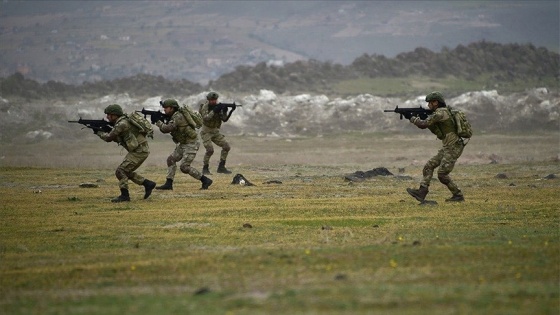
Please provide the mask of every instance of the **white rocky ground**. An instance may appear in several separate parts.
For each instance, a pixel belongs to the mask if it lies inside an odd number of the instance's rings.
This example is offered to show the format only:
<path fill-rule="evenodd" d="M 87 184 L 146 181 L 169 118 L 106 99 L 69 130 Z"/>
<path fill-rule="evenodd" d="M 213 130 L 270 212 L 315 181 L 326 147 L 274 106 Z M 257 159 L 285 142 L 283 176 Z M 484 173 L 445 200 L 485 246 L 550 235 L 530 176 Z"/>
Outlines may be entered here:
<path fill-rule="evenodd" d="M 405 122 L 400 120 L 396 113 L 384 113 L 383 109 L 393 109 L 397 106 L 402 107 L 426 107 L 423 95 L 413 99 L 388 98 L 365 94 L 352 97 L 331 99 L 324 95 L 303 94 L 291 96 L 279 95 L 267 90 L 261 90 L 259 94 L 241 96 L 224 94 L 219 98 L 223 102 L 243 104 L 243 108 L 238 108 L 224 127 L 229 133 L 261 136 L 288 137 L 354 131 L 372 132 L 385 131 L 403 131 Z M 469 92 L 447 100 L 448 105 L 462 109 L 467 115 L 476 132 L 495 132 L 543 130 L 555 131 L 559 129 L 560 113 L 560 95 L 545 88 L 537 88 L 526 92 L 500 96 L 496 90 Z M 78 127 L 71 125 L 65 121 L 76 119 L 80 116 L 85 119 L 100 119 L 104 117 L 103 108 L 110 104 L 119 103 L 127 113 L 144 108 L 159 109 L 159 100 L 169 97 L 164 95 L 143 99 L 135 99 L 126 94 L 120 94 L 72 103 L 61 101 L 51 104 L 37 103 L 11 107 L 9 101 L 3 99 L 0 135 L 3 141 L 24 138 L 35 141 L 43 139 L 79 137 L 85 133 L 71 132 Z M 204 99 L 205 93 L 197 95 L 175 97 L 179 102 L 197 108 L 197 103 Z"/>

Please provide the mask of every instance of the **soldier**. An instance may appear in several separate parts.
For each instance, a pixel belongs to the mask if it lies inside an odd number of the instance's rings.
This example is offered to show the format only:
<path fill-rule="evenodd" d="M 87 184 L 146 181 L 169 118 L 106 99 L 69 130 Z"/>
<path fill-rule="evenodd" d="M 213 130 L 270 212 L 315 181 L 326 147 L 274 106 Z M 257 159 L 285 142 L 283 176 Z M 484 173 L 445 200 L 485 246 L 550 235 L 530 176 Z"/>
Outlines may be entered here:
<path fill-rule="evenodd" d="M 462 139 L 457 135 L 454 121 L 442 95 L 440 92 L 432 92 L 427 95 L 425 99 L 428 104 L 429 109 L 433 111 L 424 121 L 418 117 L 413 117 L 409 114 L 404 117 L 421 129 L 427 128 L 436 135 L 438 139 L 442 140 L 443 146 L 434 157 L 427 161 L 423 169 L 423 178 L 418 189 L 407 188 L 407 192 L 413 197 L 422 203 L 429 191 L 429 186 L 435 169 L 439 167 L 437 174 L 440 182 L 445 185 L 452 192 L 452 197 L 445 200 L 448 202 L 459 202 L 464 201 L 463 193 L 451 179 L 449 175 L 453 169 L 456 162 L 463 152 L 464 144 Z"/>
<path fill-rule="evenodd" d="M 115 174 L 119 182 L 119 186 L 121 195 L 111 200 L 113 202 L 121 202 L 130 201 L 128 186 L 128 179 L 132 180 L 136 184 L 144 186 L 145 190 L 144 199 L 148 198 L 155 187 L 156 183 L 145 178 L 135 172 L 135 171 L 146 159 L 149 155 L 149 147 L 146 137 L 139 132 L 138 128 L 131 124 L 124 114 L 122 108 L 117 103 L 106 107 L 104 111 L 108 121 L 115 126 L 111 132 L 94 131 L 101 139 L 107 142 L 113 141 L 124 147 L 128 152 L 123 161 L 117 168 Z"/>
<path fill-rule="evenodd" d="M 194 178 L 201 181 L 202 185 L 201 189 L 207 189 L 212 183 L 211 179 L 203 175 L 197 170 L 190 165 L 192 163 L 200 146 L 200 142 L 195 127 L 190 125 L 184 113 L 179 108 L 177 101 L 173 99 L 168 99 L 164 101 L 159 101 L 164 110 L 166 116 L 171 117 L 167 124 L 160 120 L 156 124 L 162 133 L 170 133 L 174 142 L 176 143 L 176 148 L 167 159 L 167 163 L 168 169 L 165 183 L 155 189 L 166 190 L 173 190 L 173 182 L 177 168 L 176 163 L 181 160 L 180 169 L 183 173 L 188 174 Z"/>
<path fill-rule="evenodd" d="M 203 161 L 203 174 L 211 174 L 209 170 L 209 161 L 214 152 L 213 142 L 217 145 L 222 148 L 220 156 L 220 160 L 217 173 L 229 174 L 233 173 L 225 167 L 227 156 L 231 148 L 224 135 L 220 133 L 220 129 L 222 122 L 227 122 L 232 113 L 236 108 L 234 104 L 228 115 L 227 108 L 221 107 L 217 102 L 219 95 L 215 92 L 211 92 L 207 94 L 207 100 L 201 103 L 200 106 L 199 111 L 203 119 L 203 125 L 200 133 L 206 152 Z"/>

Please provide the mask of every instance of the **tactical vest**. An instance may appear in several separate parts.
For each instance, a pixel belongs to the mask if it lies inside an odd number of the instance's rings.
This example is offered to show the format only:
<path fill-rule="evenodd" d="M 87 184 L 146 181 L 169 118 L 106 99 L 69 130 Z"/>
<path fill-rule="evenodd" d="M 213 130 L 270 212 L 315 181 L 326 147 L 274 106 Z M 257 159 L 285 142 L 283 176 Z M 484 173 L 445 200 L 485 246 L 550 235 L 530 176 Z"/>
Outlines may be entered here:
<path fill-rule="evenodd" d="M 123 124 L 127 127 L 123 127 L 127 130 L 118 134 L 117 138 L 117 142 L 125 148 L 128 152 L 136 150 L 140 144 L 146 143 L 147 141 L 143 135 L 141 135 L 139 129 L 131 124 L 126 118 L 123 114 L 115 123 L 115 129 L 120 130 Z"/>
<path fill-rule="evenodd" d="M 170 133 L 174 142 L 184 144 L 188 142 L 188 140 L 192 140 L 197 138 L 197 134 L 195 130 L 191 127 L 190 127 L 185 119 L 185 116 L 181 112 L 177 111 L 173 114 L 172 118 L 177 128 Z"/>
<path fill-rule="evenodd" d="M 205 119 L 208 114 L 212 111 L 209 106 L 208 101 L 206 101 L 200 104 L 199 112 L 203 118 L 203 126 L 210 128 L 220 128 L 222 123 L 221 113 L 214 113 L 212 118 L 210 119 Z"/>
<path fill-rule="evenodd" d="M 443 140 L 448 133 L 455 133 L 456 131 L 453 119 L 450 115 L 449 111 L 445 108 L 442 107 L 437 109 L 438 112 L 442 110 L 443 110 L 443 114 L 445 118 L 444 120 L 438 122 L 433 125 L 429 126 L 428 129 L 437 136 L 438 139 Z"/>

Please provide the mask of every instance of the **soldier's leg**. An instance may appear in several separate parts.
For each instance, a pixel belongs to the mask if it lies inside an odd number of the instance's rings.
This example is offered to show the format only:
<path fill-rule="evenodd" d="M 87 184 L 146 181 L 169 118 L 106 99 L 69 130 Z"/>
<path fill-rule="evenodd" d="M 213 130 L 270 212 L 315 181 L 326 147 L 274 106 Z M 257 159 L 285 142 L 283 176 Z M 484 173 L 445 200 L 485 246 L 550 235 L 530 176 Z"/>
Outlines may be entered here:
<path fill-rule="evenodd" d="M 173 190 L 173 182 L 176 172 L 177 167 L 176 163 L 182 159 L 183 155 L 182 150 L 181 152 L 180 148 L 178 144 L 175 149 L 168 157 L 166 161 L 167 167 L 166 182 L 162 185 L 155 188 L 161 190 Z"/>
<path fill-rule="evenodd" d="M 149 154 L 149 150 L 146 146 L 145 149 L 140 151 L 130 152 L 125 159 L 126 160 L 128 159 L 129 163 L 123 165 L 123 171 L 130 180 L 138 185 L 144 186 L 145 190 L 144 199 L 147 199 L 151 194 L 152 190 L 156 187 L 156 183 L 147 179 L 135 172 L 136 168 L 137 170 L 147 158 Z"/>
<path fill-rule="evenodd" d="M 438 178 L 440 182 L 446 186 L 450 190 L 453 195 L 452 199 L 454 198 L 457 200 L 448 200 L 451 201 L 460 201 L 464 200 L 463 195 L 461 191 L 455 183 L 454 183 L 449 175 L 453 169 L 456 162 L 462 153 L 464 146 L 460 141 L 454 145 L 444 149 L 442 162 L 441 166 L 438 170 Z"/>
<path fill-rule="evenodd" d="M 226 141 L 224 136 L 222 134 L 220 140 L 214 141 L 215 144 L 221 147 L 220 161 L 226 161 L 227 159 L 228 154 L 231 149 L 231 148 L 228 142 Z"/>
<path fill-rule="evenodd" d="M 191 166 L 191 165 L 195 158 L 200 145 L 201 144 L 197 141 L 195 142 L 181 145 L 182 150 L 184 157 L 181 162 L 180 169 L 183 173 L 188 174 L 197 180 L 201 180 L 202 174 L 198 170 Z"/>
<path fill-rule="evenodd" d="M 225 166 L 227 157 L 229 152 L 231 148 L 229 144 L 226 140 L 224 135 L 219 133 L 212 138 L 213 142 L 217 145 L 222 148 L 220 156 L 220 160 L 217 172 L 227 174 L 231 174 L 231 170 L 230 172 Z"/>
<path fill-rule="evenodd" d="M 443 157 L 444 151 L 442 147 L 435 156 L 428 160 L 423 169 L 422 174 L 423 172 L 423 177 L 421 181 L 420 185 L 425 187 L 429 187 L 434 171 L 437 167 L 441 165 Z"/>
<path fill-rule="evenodd" d="M 203 162 L 205 165 L 209 163 L 210 158 L 213 154 L 214 152 L 214 148 L 212 142 L 212 134 L 207 132 L 202 132 L 200 133 L 203 144 L 203 145 L 205 149 L 205 154 L 203 160 Z"/>
<path fill-rule="evenodd" d="M 201 189 L 208 189 L 210 185 L 211 185 L 213 181 L 193 167 L 191 165 L 196 156 L 197 151 L 199 150 L 200 143 L 198 140 L 195 142 L 183 145 L 184 149 L 184 157 L 181 163 L 180 169 L 184 173 L 188 174 L 194 178 L 199 180 L 202 184 Z"/>
<path fill-rule="evenodd" d="M 123 161 L 117 168 L 115 172 L 116 177 L 119 181 L 119 186 L 121 193 L 121 195 L 111 200 L 113 202 L 117 202 L 130 201 L 128 186 L 128 180 L 130 179 L 136 182 L 140 179 L 144 182 L 144 179 L 134 172 L 141 164 L 147 157 L 147 153 L 144 158 L 136 156 L 134 153 L 128 153 Z M 137 162 L 140 161 L 140 163 Z"/>
<path fill-rule="evenodd" d="M 431 179 L 432 179 L 434 170 L 440 165 L 443 154 L 443 150 L 441 148 L 436 155 L 429 160 L 425 165 L 423 169 L 423 178 L 418 189 L 407 188 L 407 192 L 418 201 L 423 202 L 425 198 L 429 192 L 429 187 Z"/>
<path fill-rule="evenodd" d="M 145 178 L 135 172 L 142 164 L 147 158 L 150 152 L 130 152 L 125 159 L 125 161 L 128 160 L 128 163 L 121 164 L 126 175 L 130 180 L 138 185 L 143 185 Z"/>

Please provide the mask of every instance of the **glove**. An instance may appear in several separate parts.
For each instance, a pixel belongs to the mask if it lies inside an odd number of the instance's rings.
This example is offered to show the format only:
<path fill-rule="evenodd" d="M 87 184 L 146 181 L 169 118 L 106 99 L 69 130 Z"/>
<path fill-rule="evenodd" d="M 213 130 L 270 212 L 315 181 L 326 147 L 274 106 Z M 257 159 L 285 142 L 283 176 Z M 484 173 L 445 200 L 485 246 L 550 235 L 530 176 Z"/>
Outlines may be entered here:
<path fill-rule="evenodd" d="M 420 120 L 420 118 L 415 116 L 413 117 L 412 117 L 409 119 L 411 123 L 416 124 L 416 122 Z"/>
<path fill-rule="evenodd" d="M 223 108 L 224 107 L 220 104 L 218 104 L 213 107 L 213 111 L 216 113 L 219 113 Z"/>
<path fill-rule="evenodd" d="M 158 119 L 155 123 L 157 127 L 161 127 L 163 125 L 163 121 L 159 120 Z"/>
<path fill-rule="evenodd" d="M 406 119 L 410 120 L 412 116 L 412 113 L 408 112 L 404 112 L 406 113 L 403 113 L 403 115 Z"/>

